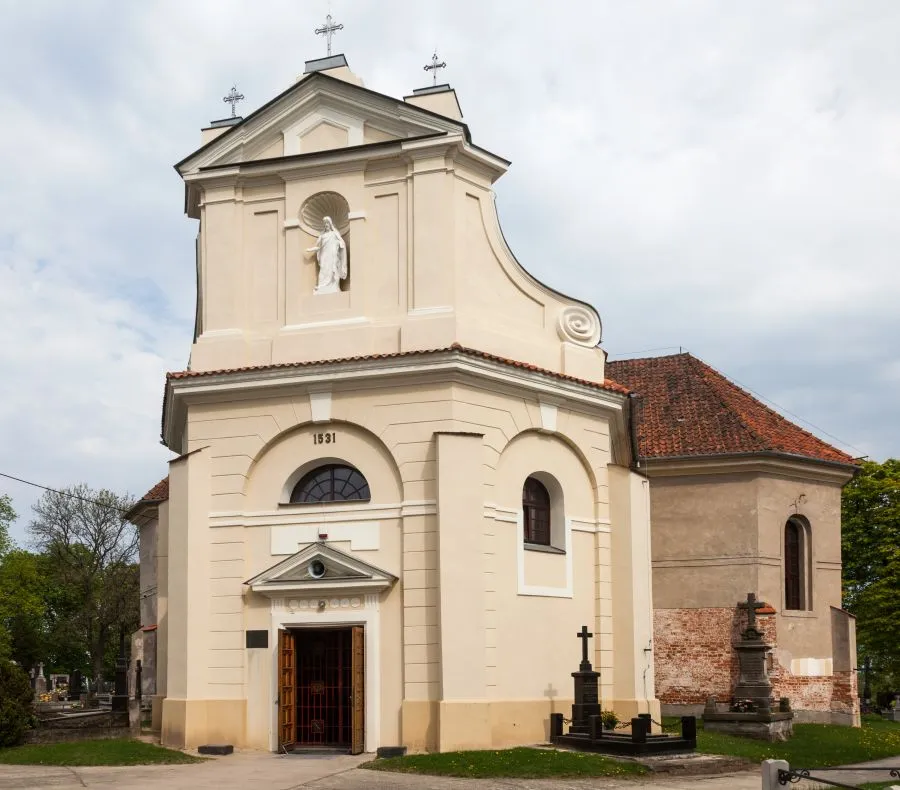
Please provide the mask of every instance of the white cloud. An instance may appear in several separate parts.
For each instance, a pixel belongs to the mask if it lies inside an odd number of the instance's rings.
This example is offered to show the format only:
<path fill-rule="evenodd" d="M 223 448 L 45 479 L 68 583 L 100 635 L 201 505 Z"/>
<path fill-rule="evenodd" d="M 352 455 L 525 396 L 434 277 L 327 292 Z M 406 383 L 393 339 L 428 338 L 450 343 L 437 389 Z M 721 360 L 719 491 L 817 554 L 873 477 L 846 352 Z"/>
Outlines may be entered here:
<path fill-rule="evenodd" d="M 900 284 L 895 259 L 900 242 L 900 98 L 894 86 L 900 65 L 900 6 L 892 2 L 763 2 L 745 7 L 713 0 L 537 3 L 361 1 L 336 3 L 332 12 L 345 26 L 334 41 L 371 88 L 397 96 L 427 82 L 422 67 L 437 46 L 477 142 L 514 161 L 497 188 L 504 232 L 523 265 L 550 284 L 596 304 L 603 318 L 610 353 L 680 345 L 875 457 L 900 454 L 896 338 L 900 332 Z M 285 88 L 324 47 L 311 32 L 324 19 L 327 3 L 169 1 L 154 3 L 18 4 L 4 16 L 0 69 L 7 77 L 0 100 L 0 296 L 4 393 L 0 403 L 0 470 L 61 486 L 81 480 L 140 493 L 162 474 L 167 453 L 157 444 L 163 370 L 185 366 L 193 318 L 193 223 L 182 216 L 182 186 L 171 165 L 198 145 L 200 126 L 229 112 L 221 99 L 234 81 L 246 96 L 245 114 Z M 29 490 L 2 484 L 23 511 L 31 501 Z"/>

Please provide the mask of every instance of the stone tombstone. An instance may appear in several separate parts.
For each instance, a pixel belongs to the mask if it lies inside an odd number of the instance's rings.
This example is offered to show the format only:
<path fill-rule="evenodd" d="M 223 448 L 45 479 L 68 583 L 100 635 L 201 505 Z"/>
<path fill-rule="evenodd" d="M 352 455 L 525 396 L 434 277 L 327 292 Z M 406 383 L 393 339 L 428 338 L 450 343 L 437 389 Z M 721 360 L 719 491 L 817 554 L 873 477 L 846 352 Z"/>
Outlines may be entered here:
<path fill-rule="evenodd" d="M 83 686 L 83 679 L 80 670 L 76 669 L 70 674 L 69 689 L 69 696 L 70 700 L 77 700 L 82 692 Z"/>
<path fill-rule="evenodd" d="M 599 716 L 601 712 L 599 696 L 599 673 L 594 671 L 588 657 L 588 639 L 592 638 L 593 634 L 589 632 L 586 626 L 582 626 L 581 630 L 576 636 L 582 640 L 582 659 L 577 672 L 571 673 L 574 680 L 574 703 L 572 707 L 572 722 L 569 729 L 570 733 L 590 733 L 590 716 Z"/>
<path fill-rule="evenodd" d="M 35 695 L 38 696 L 47 692 L 47 680 L 44 674 L 44 667 L 43 663 L 39 663 L 38 668 L 38 673 L 35 679 L 34 689 L 35 691 Z"/>
<path fill-rule="evenodd" d="M 120 654 L 116 661 L 114 692 L 112 699 L 112 710 L 117 711 L 126 711 L 128 707 L 127 674 L 127 660 L 124 654 Z"/>
<path fill-rule="evenodd" d="M 748 593 L 746 602 L 739 604 L 742 608 L 746 608 L 748 613 L 748 625 L 741 635 L 741 640 L 733 645 L 737 653 L 739 665 L 739 679 L 734 691 L 735 698 L 752 700 L 760 711 L 770 710 L 773 690 L 768 675 L 766 659 L 770 646 L 763 641 L 763 634 L 756 626 L 756 610 L 763 607 L 763 603 L 757 601 L 754 593 Z"/>

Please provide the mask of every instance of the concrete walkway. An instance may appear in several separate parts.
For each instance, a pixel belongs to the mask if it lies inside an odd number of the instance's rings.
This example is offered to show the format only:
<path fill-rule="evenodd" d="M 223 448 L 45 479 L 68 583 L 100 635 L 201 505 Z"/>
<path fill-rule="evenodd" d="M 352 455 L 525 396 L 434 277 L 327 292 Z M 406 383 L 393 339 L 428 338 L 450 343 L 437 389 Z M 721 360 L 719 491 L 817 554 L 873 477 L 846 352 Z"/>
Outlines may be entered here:
<path fill-rule="evenodd" d="M 684 790 L 688 788 L 742 790 L 760 790 L 760 775 L 758 771 L 714 777 L 656 778 L 641 781 L 599 778 L 587 780 L 531 780 L 517 779 L 471 780 L 399 774 L 356 769 L 357 764 L 371 759 L 371 755 L 352 756 L 282 757 L 266 753 L 242 752 L 197 764 L 163 766 L 101 767 L 0 766 L 0 790 L 79 790 L 83 788 L 115 788 L 119 790 L 243 790 L 257 788 L 268 790 L 292 790 L 296 788 L 318 788 L 334 790 L 462 790 L 467 787 L 482 790 L 572 790 L 586 788 L 654 788 L 658 790 Z"/>
<path fill-rule="evenodd" d="M 285 757 L 256 752 L 242 752 L 197 764 L 162 766 L 104 767 L 0 766 L 0 790 L 80 790 L 84 788 L 115 788 L 119 790 L 244 790 L 249 787 L 270 790 L 293 790 L 301 788 L 320 788 L 324 790 L 493 790 L 586 790 L 590 788 L 618 788 L 666 790 L 760 790 L 761 780 L 760 770 L 708 776 L 673 777 L 661 774 L 636 779 L 494 779 L 472 780 L 399 774 L 358 769 L 357 765 L 370 759 L 372 755 Z M 827 777 L 848 784 L 890 780 L 888 773 L 853 772 L 854 766 L 847 766 L 845 771 L 826 773 Z M 860 764 L 864 766 L 891 767 L 900 765 L 900 757 Z M 801 782 L 798 789 L 810 785 Z"/>

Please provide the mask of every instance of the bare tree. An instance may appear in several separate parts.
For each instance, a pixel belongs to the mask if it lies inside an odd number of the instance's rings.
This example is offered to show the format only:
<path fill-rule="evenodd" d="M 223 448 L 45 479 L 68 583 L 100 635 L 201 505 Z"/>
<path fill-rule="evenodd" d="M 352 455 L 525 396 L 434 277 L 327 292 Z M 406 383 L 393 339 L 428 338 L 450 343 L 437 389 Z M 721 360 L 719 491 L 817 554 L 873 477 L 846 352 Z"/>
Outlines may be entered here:
<path fill-rule="evenodd" d="M 105 489 L 93 490 L 83 483 L 60 491 L 47 491 L 33 507 L 34 518 L 27 529 L 36 548 L 51 559 L 56 583 L 64 585 L 74 593 L 76 602 L 72 617 L 88 651 L 95 682 L 102 681 L 105 655 L 111 641 L 137 625 L 138 594 L 135 564 L 138 550 L 138 535 L 135 527 L 122 518 L 134 500 Z"/>

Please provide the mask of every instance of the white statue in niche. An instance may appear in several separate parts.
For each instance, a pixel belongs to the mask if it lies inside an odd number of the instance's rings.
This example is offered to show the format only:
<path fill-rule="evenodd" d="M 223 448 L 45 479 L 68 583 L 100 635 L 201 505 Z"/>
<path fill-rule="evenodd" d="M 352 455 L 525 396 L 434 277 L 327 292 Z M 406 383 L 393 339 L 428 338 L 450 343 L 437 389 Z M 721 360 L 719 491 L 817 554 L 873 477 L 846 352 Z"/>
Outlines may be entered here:
<path fill-rule="evenodd" d="M 317 284 L 314 289 L 314 294 L 322 294 L 335 293 L 340 290 L 340 281 L 347 277 L 347 262 L 346 245 L 341 235 L 335 227 L 330 217 L 325 216 L 323 220 L 324 227 L 317 239 L 316 246 L 308 249 L 306 253 L 315 253 L 318 263 L 318 277 Z"/>

